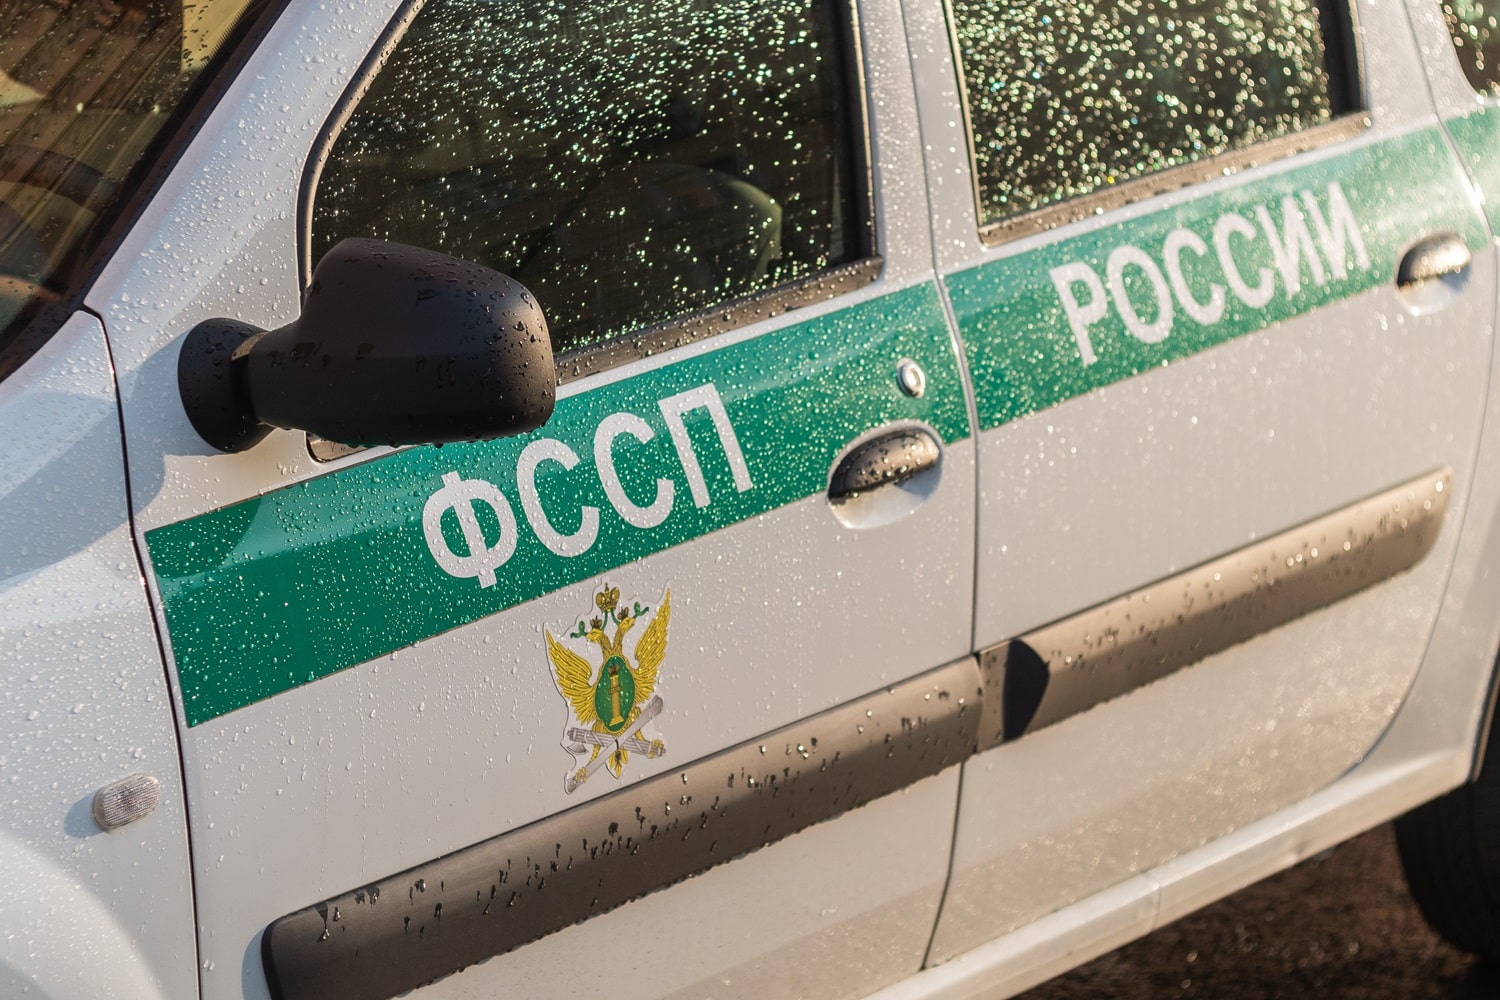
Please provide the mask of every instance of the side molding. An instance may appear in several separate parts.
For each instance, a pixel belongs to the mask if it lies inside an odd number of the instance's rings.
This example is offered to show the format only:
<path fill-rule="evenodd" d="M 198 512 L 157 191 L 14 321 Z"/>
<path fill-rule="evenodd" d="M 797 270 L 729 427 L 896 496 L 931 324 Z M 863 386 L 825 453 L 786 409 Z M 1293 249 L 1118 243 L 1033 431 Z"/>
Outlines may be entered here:
<path fill-rule="evenodd" d="M 272 995 L 283 1000 L 330 997 L 358 1000 L 391 997 L 522 945 L 795 833 L 958 764 L 972 754 L 978 737 L 981 695 L 976 661 L 972 656 L 670 772 L 278 919 L 262 934 L 262 958 Z"/>
<path fill-rule="evenodd" d="M 987 703 L 981 750 L 1051 725 L 1383 581 L 1415 565 L 1430 550 L 1443 523 L 1451 490 L 1451 470 L 1444 468 L 1419 477 L 1363 501 L 1153 585 L 980 652 L 980 663 L 987 692 L 1001 693 L 1002 711 Z"/>

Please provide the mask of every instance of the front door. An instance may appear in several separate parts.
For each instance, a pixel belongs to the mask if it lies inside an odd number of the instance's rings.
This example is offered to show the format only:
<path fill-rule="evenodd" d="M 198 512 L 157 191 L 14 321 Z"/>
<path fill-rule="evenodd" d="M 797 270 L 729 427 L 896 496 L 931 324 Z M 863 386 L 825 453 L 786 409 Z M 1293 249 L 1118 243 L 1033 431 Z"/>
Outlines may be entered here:
<path fill-rule="evenodd" d="M 861 994 L 919 968 L 946 876 L 960 759 L 972 744 L 973 441 L 960 369 L 933 274 L 914 105 L 893 2 L 859 11 L 826 0 L 664 5 L 433 0 L 419 10 L 296 8 L 275 24 L 91 298 L 116 344 L 137 523 L 161 612 L 180 709 L 206 994 L 385 996 L 440 978 L 433 995 L 607 994 L 611 996 Z M 193 432 L 178 401 L 176 351 L 193 324 L 216 314 L 271 328 L 293 320 L 313 262 L 349 235 L 410 242 L 507 271 L 532 289 L 547 314 L 563 387 L 552 420 L 525 438 L 364 452 L 281 430 L 242 454 L 215 454 Z M 799 829 L 877 798 L 873 805 L 791 837 Z M 698 875 L 715 864 L 789 836 L 747 859 Z M 671 892 L 620 905 L 695 874 Z"/>

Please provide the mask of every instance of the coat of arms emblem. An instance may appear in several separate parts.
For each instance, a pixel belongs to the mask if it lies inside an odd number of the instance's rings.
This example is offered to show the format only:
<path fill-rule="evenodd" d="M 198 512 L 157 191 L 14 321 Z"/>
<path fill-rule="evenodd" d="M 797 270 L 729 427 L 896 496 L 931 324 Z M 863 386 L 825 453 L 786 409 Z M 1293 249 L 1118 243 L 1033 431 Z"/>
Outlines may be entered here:
<path fill-rule="evenodd" d="M 619 589 L 606 586 L 595 597 L 596 614 L 563 637 L 579 646 L 592 645 L 591 654 L 599 660 L 597 671 L 588 659 L 546 631 L 547 649 L 557 687 L 571 708 L 562 746 L 578 759 L 588 753 L 588 759 L 565 779 L 565 792 L 572 793 L 603 765 L 618 779 L 632 752 L 655 758 L 667 752 L 661 739 L 645 737 L 645 729 L 661 711 L 664 701 L 655 689 L 666 649 L 670 610 L 670 590 L 666 591 L 656 611 L 636 603 L 621 605 Z M 626 635 L 647 615 L 650 621 L 634 648 L 633 660 L 627 657 L 625 646 Z"/>

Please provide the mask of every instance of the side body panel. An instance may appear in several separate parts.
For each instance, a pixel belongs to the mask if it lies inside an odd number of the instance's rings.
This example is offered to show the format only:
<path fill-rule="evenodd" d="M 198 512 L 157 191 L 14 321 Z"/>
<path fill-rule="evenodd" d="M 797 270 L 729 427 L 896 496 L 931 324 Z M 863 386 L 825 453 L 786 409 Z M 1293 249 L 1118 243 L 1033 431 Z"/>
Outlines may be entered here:
<path fill-rule="evenodd" d="M 0 840 L 0 993 L 6 996 L 175 998 L 196 996 L 193 906 L 184 797 L 169 692 L 126 509 L 125 465 L 110 360 L 98 318 L 77 312 L 34 357 L 0 384 L 0 436 L 8 443 L 0 481 L 0 736 L 0 771 L 6 775 L 5 824 Z M 96 790 L 135 774 L 147 774 L 160 782 L 161 804 L 138 821 L 106 833 L 91 815 Z"/>
<path fill-rule="evenodd" d="M 395 10 L 395 4 L 294 8 L 280 19 L 89 298 L 109 321 L 119 364 L 138 526 L 170 641 L 190 804 L 205 997 L 265 996 L 260 931 L 280 916 L 366 885 L 409 903 L 424 889 L 385 878 L 692 761 L 967 654 L 972 631 L 973 441 L 958 359 L 934 281 L 916 121 L 898 5 L 881 1 L 860 9 L 882 274 L 862 290 L 567 385 L 552 423 L 528 438 L 471 446 L 365 452 L 325 466 L 311 461 L 302 434 L 277 433 L 241 456 L 210 454 L 175 403 L 177 345 L 195 322 L 220 314 L 271 328 L 295 317 L 297 297 L 296 185 L 326 116 Z M 953 769 L 702 876 L 438 982 L 424 996 L 607 992 L 613 996 L 859 995 L 919 968 L 945 880 L 958 782 Z M 617 587 L 620 607 L 642 607 L 627 653 L 671 600 L 669 639 L 657 686 L 665 705 L 646 736 L 662 739 L 666 754 L 632 753 L 618 779 L 601 767 L 581 781 L 546 637 L 576 645 L 600 594 Z M 832 509 L 823 491 L 835 460 L 883 426 L 927 426 L 944 445 L 940 472 L 899 491 L 900 501 Z M 453 486 L 508 498 L 515 555 L 494 576 L 440 568 L 438 549 L 455 550 Z M 544 513 L 564 535 L 579 529 L 585 507 L 599 514 L 598 539 L 582 555 L 559 557 L 535 535 L 517 474 L 519 452 L 542 437 L 563 443 L 580 461 L 546 465 L 537 482 Z M 600 427 L 613 428 L 614 486 L 637 508 L 633 527 L 600 464 Z M 905 357 L 925 368 L 928 392 L 916 399 L 900 392 L 895 373 Z M 661 815 L 710 803 L 664 801 Z M 653 817 L 628 815 L 620 823 L 641 831 Z"/>
<path fill-rule="evenodd" d="M 980 413 L 977 650 L 1056 621 L 1361 500 L 1425 472 L 1452 469 L 1458 494 L 1435 548 L 1411 572 L 967 763 L 951 887 L 928 961 L 940 962 L 1304 800 L 1348 771 L 1381 738 L 1418 673 L 1455 553 L 1488 381 L 1494 311 L 1494 253 L 1472 189 L 1435 124 L 1410 36 L 1399 10 L 1360 6 L 1358 42 L 1367 77 L 1368 127 L 1256 166 L 1198 173 L 1186 187 L 989 249 L 980 245 L 947 27 L 940 13 L 907 5 L 933 194 L 936 259 L 965 344 Z M 1189 284 L 1201 302 L 1215 280 L 1228 297 L 1219 322 L 1197 325 L 1182 306 L 1160 343 L 1128 331 L 1116 312 L 1093 327 L 1095 363 L 1083 364 L 1083 343 L 1070 328 L 1051 271 L 1081 261 L 1103 276 L 1109 256 L 1122 246 L 1155 255 L 1178 228 L 1197 233 L 1210 248 Z M 1326 258 L 1320 278 L 1303 259 L 1300 284 L 1276 267 L 1266 246 L 1234 248 L 1242 273 L 1274 279 L 1275 295 L 1247 310 L 1218 272 L 1213 237 L 1218 221 L 1237 213 L 1259 235 L 1262 209 L 1274 228 L 1312 203 L 1327 217 L 1338 196 L 1348 200 L 1368 257 Z M 1404 300 L 1394 287 L 1397 265 L 1411 245 L 1434 233 L 1456 233 L 1475 257 L 1464 278 L 1425 301 Z M 1157 320 L 1141 284 L 1137 320 Z"/>

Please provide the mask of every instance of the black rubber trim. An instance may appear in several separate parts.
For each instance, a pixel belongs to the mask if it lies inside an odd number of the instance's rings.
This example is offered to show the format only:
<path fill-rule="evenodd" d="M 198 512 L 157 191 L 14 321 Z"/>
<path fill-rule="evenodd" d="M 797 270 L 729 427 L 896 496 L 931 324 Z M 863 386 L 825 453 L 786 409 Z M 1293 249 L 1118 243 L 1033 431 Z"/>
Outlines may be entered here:
<path fill-rule="evenodd" d="M 397 995 L 663 888 L 941 772 L 971 756 L 977 745 L 982 694 L 977 662 L 967 658 L 604 797 L 282 917 L 271 924 L 262 936 L 262 956 L 269 989 L 278 1000 L 336 997 L 352 1000 L 376 1000 Z"/>
<path fill-rule="evenodd" d="M 1331 107 L 1335 115 L 1369 108 L 1362 71 L 1355 14 L 1348 0 L 1317 0 L 1318 17 L 1323 38 Z"/>
<path fill-rule="evenodd" d="M 317 186 L 335 143 L 359 103 L 424 4 L 426 0 L 405 0 L 401 5 L 355 73 L 313 142 L 300 182 L 297 203 L 297 230 L 300 292 L 304 297 L 311 282 L 315 263 L 312 259 L 312 209 Z"/>
<path fill-rule="evenodd" d="M 839 138 L 853 155 L 847 165 L 853 189 L 853 205 L 859 214 L 857 253 L 858 258 L 878 259 L 881 255 L 876 222 L 877 218 L 874 189 L 872 143 L 868 97 L 866 62 L 860 35 L 862 23 L 857 0 L 846 0 L 844 7 L 845 17 L 833 17 L 843 45 L 835 55 L 836 62 L 833 72 L 845 82 L 845 96 L 849 110 L 843 117 L 846 133 Z"/>
<path fill-rule="evenodd" d="M 997 709 L 986 703 L 981 750 L 1064 720 L 1309 613 L 1342 600 L 1409 569 L 1426 556 L 1441 529 L 1451 491 L 1451 471 L 1441 469 L 1127 595 L 980 652 L 980 670 L 986 690 L 1002 699 Z"/>

